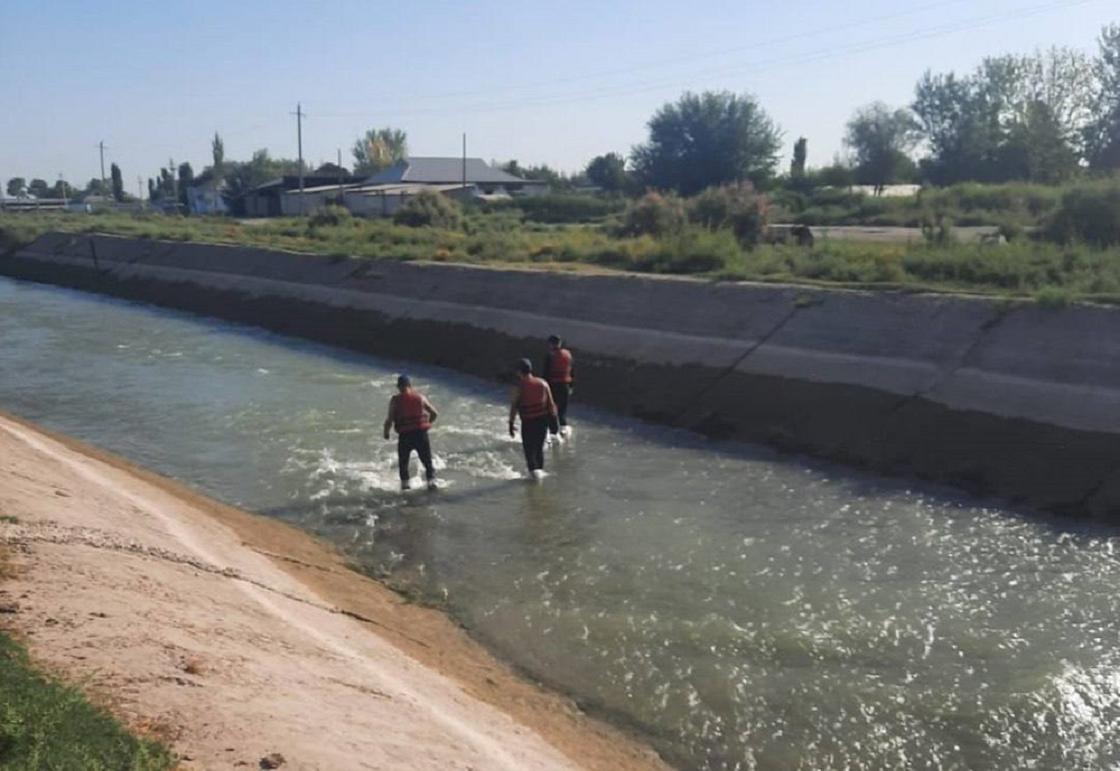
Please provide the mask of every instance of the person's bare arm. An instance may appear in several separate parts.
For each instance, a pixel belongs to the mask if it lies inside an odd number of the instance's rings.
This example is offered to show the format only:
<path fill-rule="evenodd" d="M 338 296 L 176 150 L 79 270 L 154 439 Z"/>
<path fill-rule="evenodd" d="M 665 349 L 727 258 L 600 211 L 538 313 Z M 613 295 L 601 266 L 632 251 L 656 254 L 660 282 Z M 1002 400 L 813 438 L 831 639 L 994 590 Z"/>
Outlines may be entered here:
<path fill-rule="evenodd" d="M 392 396 L 389 402 L 387 417 L 383 425 L 383 435 L 385 439 L 390 439 L 390 430 L 393 423 L 395 408 L 396 396 Z"/>
<path fill-rule="evenodd" d="M 511 401 L 509 413 L 509 434 L 512 438 L 516 434 L 515 427 L 518 407 L 520 396 L 520 389 L 514 387 L 511 392 Z"/>
<path fill-rule="evenodd" d="M 434 423 L 438 417 L 438 412 L 428 399 L 424 396 L 423 401 L 423 407 L 427 410 L 429 417 L 429 422 Z"/>

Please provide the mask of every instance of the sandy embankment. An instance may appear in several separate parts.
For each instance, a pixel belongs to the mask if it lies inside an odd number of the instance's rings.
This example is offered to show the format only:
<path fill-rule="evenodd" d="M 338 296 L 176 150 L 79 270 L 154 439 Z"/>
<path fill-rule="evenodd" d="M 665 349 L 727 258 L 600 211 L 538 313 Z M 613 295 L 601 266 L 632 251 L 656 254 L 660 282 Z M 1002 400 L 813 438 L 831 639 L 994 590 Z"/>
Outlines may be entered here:
<path fill-rule="evenodd" d="M 184 768 L 256 767 L 263 755 L 280 752 L 288 768 L 603 768 L 663 768 L 654 753 L 617 731 L 587 718 L 568 701 L 517 678 L 439 613 L 407 604 L 387 589 L 346 569 L 337 553 L 292 528 L 215 503 L 175 483 L 67 439 L 0 414 L 0 547 L 6 547 L 16 575 L 0 584 L 0 605 L 7 608 L 0 621 L 24 640 L 37 661 L 85 687 L 131 726 L 166 739 L 184 759 Z"/>

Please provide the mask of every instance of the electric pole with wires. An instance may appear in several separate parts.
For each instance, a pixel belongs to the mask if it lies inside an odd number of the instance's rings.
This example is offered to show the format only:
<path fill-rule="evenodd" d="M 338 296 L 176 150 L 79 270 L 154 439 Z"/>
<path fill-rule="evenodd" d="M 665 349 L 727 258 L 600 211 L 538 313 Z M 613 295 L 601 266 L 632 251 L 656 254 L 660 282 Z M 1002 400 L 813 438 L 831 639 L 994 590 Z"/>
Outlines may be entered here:
<path fill-rule="evenodd" d="M 105 195 L 106 189 L 106 181 L 104 163 L 104 155 L 105 145 L 103 140 L 98 143 L 100 159 L 100 167 L 101 189 L 102 195 Z"/>
<path fill-rule="evenodd" d="M 301 103 L 297 103 L 297 110 L 294 114 L 297 118 L 297 142 L 299 171 L 299 212 L 301 215 L 305 214 L 304 203 L 304 169 L 302 149 L 302 118 L 306 116 L 302 112 Z"/>

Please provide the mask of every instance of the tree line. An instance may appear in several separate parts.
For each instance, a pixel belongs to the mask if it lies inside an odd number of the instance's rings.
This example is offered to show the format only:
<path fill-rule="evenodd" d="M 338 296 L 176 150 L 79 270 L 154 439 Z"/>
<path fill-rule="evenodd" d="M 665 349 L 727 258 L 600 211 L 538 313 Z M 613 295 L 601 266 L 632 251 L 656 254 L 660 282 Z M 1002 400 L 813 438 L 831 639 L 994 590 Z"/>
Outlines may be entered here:
<path fill-rule="evenodd" d="M 896 182 L 926 182 L 939 185 L 968 181 L 992 183 L 1015 181 L 1058 183 L 1085 172 L 1108 172 L 1120 169 L 1120 23 L 1103 28 L 1095 57 L 1066 47 L 1024 55 L 987 57 L 972 73 L 925 73 L 916 85 L 911 104 L 895 108 L 878 102 L 857 109 L 847 124 L 844 142 L 847 155 L 813 173 L 807 167 L 807 139 L 798 138 L 785 182 L 792 186 L 822 184 L 839 186 L 857 183 L 881 187 Z M 689 195 L 712 185 L 750 183 L 763 189 L 776 182 L 782 133 L 753 97 L 710 92 L 686 95 L 660 109 L 649 122 L 649 139 L 630 153 L 628 172 L 636 188 L 671 190 Z M 616 170 L 609 187 L 624 185 L 613 155 L 609 167 Z M 587 168 L 608 169 L 607 156 L 600 156 Z M 924 156 L 914 159 L 914 149 L 923 148 Z"/>
<path fill-rule="evenodd" d="M 858 108 L 847 123 L 844 138 L 845 154 L 816 169 L 808 167 L 808 139 L 797 138 L 787 172 L 779 172 L 782 131 L 753 96 L 722 92 L 687 93 L 657 110 L 647 123 L 648 139 L 627 154 L 612 152 L 595 157 L 578 174 L 566 175 L 545 165 L 523 166 L 513 159 L 499 166 L 522 178 L 545 181 L 558 190 L 591 185 L 609 193 L 635 194 L 645 190 L 666 190 L 691 195 L 713 186 L 750 184 L 764 190 L 780 182 L 794 189 L 865 184 L 880 190 L 887 184 L 909 181 L 945 185 L 966 181 L 1059 183 L 1079 174 L 1120 170 L 1120 23 L 1103 27 L 1093 55 L 1067 48 L 986 58 L 971 72 L 924 73 L 916 85 L 911 104 L 893 107 L 877 102 Z M 212 162 L 196 177 L 190 164 L 171 161 L 147 181 L 150 201 L 187 203 L 187 190 L 192 184 L 213 183 L 231 201 L 272 178 L 300 173 L 298 160 L 272 157 L 266 148 L 255 151 L 247 162 L 226 161 L 221 136 L 213 135 Z M 407 133 L 399 128 L 373 128 L 354 140 L 352 174 L 366 177 L 408 156 Z M 127 201 L 119 166 L 112 164 L 110 184 L 93 178 L 80 193 L 61 180 L 51 186 L 43 179 L 9 179 L 7 194 L 62 198 L 96 193 Z M 341 176 L 350 172 L 334 164 L 324 164 L 312 173 Z"/>

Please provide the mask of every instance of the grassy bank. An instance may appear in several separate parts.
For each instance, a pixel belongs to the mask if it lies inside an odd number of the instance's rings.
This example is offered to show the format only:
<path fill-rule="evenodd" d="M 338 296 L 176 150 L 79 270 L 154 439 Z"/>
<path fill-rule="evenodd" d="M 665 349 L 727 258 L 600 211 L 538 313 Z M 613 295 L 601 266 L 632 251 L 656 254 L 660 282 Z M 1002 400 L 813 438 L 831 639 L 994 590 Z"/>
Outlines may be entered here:
<path fill-rule="evenodd" d="M 1017 238 L 1007 245 L 957 244 L 948 230 L 939 238 L 916 244 L 860 243 L 819 238 L 812 247 L 767 244 L 745 249 L 728 230 L 710 231 L 691 226 L 670 236 L 622 236 L 608 224 L 552 224 L 529 222 L 508 211 L 468 214 L 461 228 L 408 227 L 388 221 L 348 217 L 266 220 L 243 223 L 230 219 L 104 214 L 0 214 L 0 250 L 6 251 L 47 231 L 100 232 L 142 238 L 222 243 L 366 258 L 541 266 L 570 270 L 585 266 L 642 272 L 690 274 L 720 279 L 899 288 L 920 291 L 962 291 L 1039 299 L 1052 304 L 1077 299 L 1120 300 L 1120 247 L 1094 247 L 1079 243 L 1063 244 Z"/>
<path fill-rule="evenodd" d="M 923 223 L 942 218 L 959 227 L 989 225 L 1012 230 L 1042 226 L 1058 210 L 1063 196 L 1083 183 L 1072 183 L 1062 186 L 1017 182 L 1001 184 L 962 183 L 942 188 L 923 189 L 917 195 L 901 197 L 876 197 L 839 189 L 819 188 L 812 191 L 780 190 L 772 194 L 776 209 L 775 215 L 779 220 L 809 225 L 854 225 L 920 227 Z"/>
<path fill-rule="evenodd" d="M 155 742 L 134 737 L 105 712 L 92 706 L 78 690 L 47 677 L 35 670 L 22 647 L 10 637 L 0 631 L 0 768 L 16 771 L 37 771 L 41 769 L 81 769 L 85 771 L 152 771 L 174 767 L 173 760 L 168 750 Z M 0 582 L 6 577 L 7 566 L 4 553 L 0 548 Z"/>

